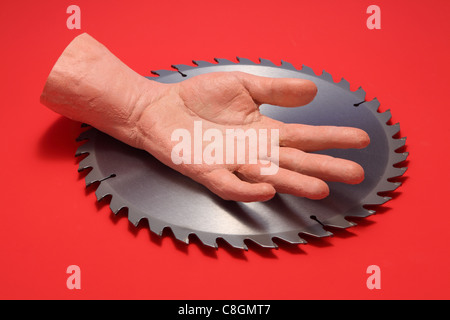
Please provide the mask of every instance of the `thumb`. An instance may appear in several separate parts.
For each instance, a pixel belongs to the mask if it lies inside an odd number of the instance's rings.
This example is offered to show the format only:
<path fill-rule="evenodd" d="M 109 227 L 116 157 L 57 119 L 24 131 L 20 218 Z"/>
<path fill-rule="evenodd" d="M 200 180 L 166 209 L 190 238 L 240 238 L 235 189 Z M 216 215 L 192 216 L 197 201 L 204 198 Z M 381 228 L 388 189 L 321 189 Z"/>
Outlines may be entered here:
<path fill-rule="evenodd" d="M 254 100 L 259 104 L 265 104 L 263 103 L 287 107 L 297 107 L 307 104 L 313 100 L 317 92 L 317 88 L 313 81 L 303 79 L 293 78 L 277 78 L 263 77 L 245 73 L 239 72 L 237 76 L 240 78 L 244 86 L 248 91 Z"/>

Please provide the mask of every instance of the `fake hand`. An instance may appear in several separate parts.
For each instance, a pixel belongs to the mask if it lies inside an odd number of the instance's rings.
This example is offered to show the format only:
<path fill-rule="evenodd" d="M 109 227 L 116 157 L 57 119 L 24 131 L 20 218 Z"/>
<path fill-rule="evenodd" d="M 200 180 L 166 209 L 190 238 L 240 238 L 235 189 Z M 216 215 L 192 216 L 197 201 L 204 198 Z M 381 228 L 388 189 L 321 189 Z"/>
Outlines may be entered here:
<path fill-rule="evenodd" d="M 40 100 L 51 109 L 70 118 L 90 124 L 100 130 L 132 146 L 146 150 L 165 164 L 200 183 L 223 199 L 248 202 L 269 200 L 277 192 L 315 199 L 322 199 L 330 193 L 326 181 L 338 181 L 351 184 L 360 183 L 364 178 L 364 172 L 361 166 L 351 161 L 309 152 L 333 148 L 362 148 L 368 145 L 370 137 L 363 131 L 357 128 L 287 124 L 263 116 L 259 111 L 259 106 L 264 103 L 286 107 L 302 106 L 313 100 L 317 90 L 313 82 L 301 79 L 271 78 L 260 77 L 240 72 L 223 72 L 200 75 L 175 84 L 164 84 L 148 80 L 131 70 L 99 43 L 86 33 L 74 39 L 61 56 L 50 74 Z M 250 141 L 254 136 L 258 140 L 253 145 Z M 245 147 L 239 151 L 238 143 Z M 231 140 L 236 143 L 230 147 Z"/>

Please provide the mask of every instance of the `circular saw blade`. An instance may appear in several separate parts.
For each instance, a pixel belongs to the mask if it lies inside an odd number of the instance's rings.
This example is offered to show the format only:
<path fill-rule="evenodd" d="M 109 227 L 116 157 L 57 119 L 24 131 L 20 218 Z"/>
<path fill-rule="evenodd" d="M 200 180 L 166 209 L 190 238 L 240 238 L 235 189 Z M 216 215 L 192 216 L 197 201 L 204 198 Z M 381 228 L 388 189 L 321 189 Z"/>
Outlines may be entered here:
<path fill-rule="evenodd" d="M 405 138 L 396 139 L 392 137 L 401 130 L 398 124 L 392 125 L 387 124 L 391 116 L 390 111 L 378 113 L 378 100 L 365 101 L 365 92 L 361 88 L 351 92 L 349 84 L 344 78 L 339 82 L 334 82 L 331 75 L 325 72 L 318 76 L 308 67 L 304 66 L 299 70 L 284 61 L 278 66 L 267 60 L 260 59 L 260 64 L 239 57 L 237 63 L 222 59 L 215 59 L 216 63 L 193 61 L 197 66 L 175 65 L 173 70 L 151 71 L 159 77 L 147 77 L 153 81 L 168 83 L 179 82 L 198 75 L 212 72 L 239 71 L 267 77 L 311 79 L 317 86 L 319 92 L 311 103 L 300 108 L 284 108 L 276 106 L 263 105 L 259 108 L 264 115 L 283 122 L 319 125 L 349 126 L 363 129 L 370 135 L 371 143 L 366 149 L 328 150 L 320 153 L 351 160 L 360 164 L 365 169 L 365 179 L 361 184 L 351 185 L 329 181 L 330 195 L 322 200 L 312 200 L 285 194 L 278 194 L 271 200 L 264 202 L 245 203 L 222 200 L 203 186 L 161 163 L 147 152 L 135 149 L 93 128 L 80 134 L 79 140 L 89 140 L 77 149 L 76 155 L 89 154 L 79 164 L 79 171 L 92 168 L 85 178 L 87 186 L 99 181 L 96 193 L 98 201 L 110 195 L 110 208 L 115 214 L 124 208 L 128 208 L 128 218 L 136 227 L 141 219 L 147 219 L 151 230 L 160 236 L 165 228 L 170 228 L 177 239 L 188 243 L 190 234 L 195 234 L 205 245 L 217 247 L 217 239 L 221 238 L 234 247 L 247 249 L 246 241 L 250 240 L 264 247 L 276 248 L 273 238 L 277 238 L 293 244 L 307 243 L 300 235 L 305 234 L 320 237 L 332 235 L 324 226 L 346 228 L 355 225 L 344 217 L 367 217 L 375 212 L 362 206 L 383 204 L 391 198 L 379 196 L 380 192 L 395 190 L 401 184 L 388 181 L 389 178 L 401 176 L 407 168 L 393 166 L 405 160 L 408 154 L 395 152 L 405 144 Z"/>

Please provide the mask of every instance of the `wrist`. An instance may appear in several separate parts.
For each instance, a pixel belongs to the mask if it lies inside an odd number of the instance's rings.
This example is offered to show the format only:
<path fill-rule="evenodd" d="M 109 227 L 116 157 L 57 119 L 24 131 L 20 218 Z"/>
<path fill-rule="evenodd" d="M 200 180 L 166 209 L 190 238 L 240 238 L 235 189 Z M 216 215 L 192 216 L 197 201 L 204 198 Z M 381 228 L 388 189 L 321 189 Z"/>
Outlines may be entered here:
<path fill-rule="evenodd" d="M 149 80 L 136 73 L 124 64 L 105 47 L 87 34 L 82 34 L 74 39 L 66 48 L 52 69 L 44 87 L 41 97 L 41 102 L 48 107 L 56 112 L 74 120 L 86 123 L 128 144 L 135 146 L 138 139 L 136 129 L 137 122 L 143 111 L 150 106 L 160 90 L 161 84 Z"/>

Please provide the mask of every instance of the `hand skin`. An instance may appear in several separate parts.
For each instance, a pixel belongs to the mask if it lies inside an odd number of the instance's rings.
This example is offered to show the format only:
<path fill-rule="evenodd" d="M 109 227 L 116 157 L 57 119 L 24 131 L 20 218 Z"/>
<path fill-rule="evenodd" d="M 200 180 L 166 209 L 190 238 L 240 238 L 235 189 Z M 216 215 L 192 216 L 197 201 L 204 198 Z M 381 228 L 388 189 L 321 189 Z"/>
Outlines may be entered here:
<path fill-rule="evenodd" d="M 138 74 L 125 65 L 105 47 L 86 33 L 75 38 L 64 51 L 50 73 L 41 96 L 41 102 L 54 111 L 74 120 L 87 123 L 121 141 L 134 147 L 146 150 L 163 163 L 202 184 L 223 199 L 246 202 L 270 200 L 277 192 L 315 199 L 322 199 L 330 193 L 326 181 L 337 181 L 352 184 L 360 183 L 364 178 L 364 172 L 361 166 L 351 161 L 307 152 L 333 148 L 365 148 L 369 143 L 369 135 L 358 128 L 326 126 L 313 126 L 298 124 L 285 124 L 262 115 L 257 108 L 264 103 L 286 107 L 298 107 L 311 102 L 318 91 L 313 82 L 300 79 L 260 77 L 240 72 L 219 72 L 200 75 L 175 84 L 164 84 L 149 80 Z M 184 128 L 192 130 L 194 121 L 202 121 L 203 129 L 216 128 L 224 132 L 226 128 L 257 129 L 278 129 L 280 138 L 279 159 L 279 169 L 275 175 L 260 175 L 260 164 L 174 164 L 171 158 L 171 150 L 177 142 L 171 141 L 171 134 L 175 129 Z"/>

